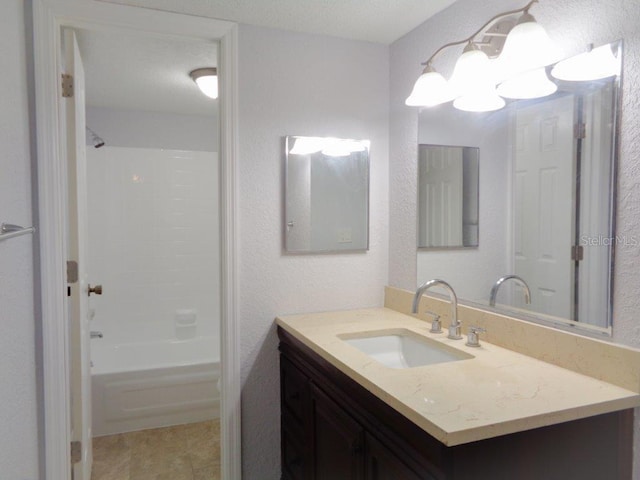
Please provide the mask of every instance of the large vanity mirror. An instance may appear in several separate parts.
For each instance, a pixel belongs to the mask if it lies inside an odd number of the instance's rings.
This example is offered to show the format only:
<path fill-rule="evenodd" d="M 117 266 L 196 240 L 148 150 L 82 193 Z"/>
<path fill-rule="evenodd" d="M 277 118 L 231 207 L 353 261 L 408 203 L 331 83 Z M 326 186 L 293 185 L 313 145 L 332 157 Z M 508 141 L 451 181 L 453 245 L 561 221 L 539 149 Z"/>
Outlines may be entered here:
<path fill-rule="evenodd" d="M 477 221 L 482 227 L 476 248 L 451 250 L 417 250 L 417 284 L 440 277 L 450 282 L 461 299 L 519 317 L 556 325 L 579 327 L 603 334 L 611 334 L 612 275 L 615 244 L 625 240 L 615 237 L 616 136 L 621 73 L 619 67 L 617 75 L 590 81 L 561 81 L 547 75 L 558 86 L 555 94 L 538 99 L 510 101 L 502 110 L 485 113 L 463 112 L 448 104 L 422 109 L 419 115 L 419 153 L 425 144 L 467 145 L 477 148 L 482 158 L 478 176 L 479 211 Z M 428 184 L 419 165 L 418 193 Z M 621 58 L 621 42 L 609 45 L 617 59 Z M 419 219 L 418 248 L 423 246 L 424 233 Z M 425 208 L 419 204 L 417 212 Z"/>
<path fill-rule="evenodd" d="M 322 253 L 367 250 L 369 241 L 369 140 L 360 140 L 316 137 L 286 136 L 285 141 L 285 210 L 284 243 L 285 251 L 291 253 Z"/>

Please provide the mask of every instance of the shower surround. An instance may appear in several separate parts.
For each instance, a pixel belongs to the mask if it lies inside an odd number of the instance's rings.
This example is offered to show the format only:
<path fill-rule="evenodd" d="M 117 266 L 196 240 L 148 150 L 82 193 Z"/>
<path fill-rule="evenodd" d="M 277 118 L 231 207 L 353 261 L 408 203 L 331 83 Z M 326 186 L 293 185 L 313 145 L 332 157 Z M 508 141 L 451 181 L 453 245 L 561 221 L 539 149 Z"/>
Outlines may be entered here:
<path fill-rule="evenodd" d="M 218 393 L 220 310 L 218 190 L 218 165 L 216 152 L 117 147 L 108 144 L 101 149 L 87 149 L 90 283 L 102 283 L 104 295 L 91 297 L 91 330 L 103 332 L 103 338 L 92 339 L 94 436 L 210 419 L 218 414 Z"/>

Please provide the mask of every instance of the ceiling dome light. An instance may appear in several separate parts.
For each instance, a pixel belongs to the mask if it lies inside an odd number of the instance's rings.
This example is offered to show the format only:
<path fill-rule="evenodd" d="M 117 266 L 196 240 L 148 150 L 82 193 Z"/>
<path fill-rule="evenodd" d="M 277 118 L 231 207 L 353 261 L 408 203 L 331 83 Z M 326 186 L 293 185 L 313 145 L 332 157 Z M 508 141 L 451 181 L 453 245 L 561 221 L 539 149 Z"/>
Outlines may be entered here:
<path fill-rule="evenodd" d="M 518 75 L 505 81 L 498 86 L 497 93 L 503 97 L 513 99 L 530 99 L 541 98 L 552 94 L 556 92 L 558 88 L 556 84 L 550 81 L 546 73 L 545 68 L 539 68 Z"/>
<path fill-rule="evenodd" d="M 498 58 L 501 74 L 506 78 L 527 71 L 550 65 L 559 60 L 557 51 L 545 30 L 530 13 L 525 12 L 520 18 L 514 28 L 508 33 L 502 52 Z"/>
<path fill-rule="evenodd" d="M 416 106 L 431 107 L 449 102 L 455 98 L 454 92 L 450 87 L 448 83 L 442 75 L 437 72 L 430 64 L 427 64 L 421 75 L 416 82 L 410 95 L 404 103 L 408 106 Z"/>
<path fill-rule="evenodd" d="M 190 76 L 199 87 L 203 94 L 213 99 L 218 98 L 218 84 L 217 69 L 212 67 L 208 68 L 202 68 L 191 71 Z"/>
<path fill-rule="evenodd" d="M 615 56 L 610 45 L 604 45 L 595 49 L 561 61 L 552 68 L 551 75 L 559 80 L 572 81 L 588 81 L 601 79 L 617 75 L 620 71 L 620 59 Z"/>

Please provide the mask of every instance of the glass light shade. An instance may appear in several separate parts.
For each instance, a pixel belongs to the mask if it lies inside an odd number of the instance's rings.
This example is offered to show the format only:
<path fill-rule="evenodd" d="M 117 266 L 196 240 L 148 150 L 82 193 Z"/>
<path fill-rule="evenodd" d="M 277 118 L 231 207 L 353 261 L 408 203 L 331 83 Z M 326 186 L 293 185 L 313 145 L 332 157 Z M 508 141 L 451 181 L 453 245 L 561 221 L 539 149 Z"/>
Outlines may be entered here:
<path fill-rule="evenodd" d="M 558 86 L 549 79 L 544 68 L 539 68 L 534 70 L 528 71 L 507 80 L 500 84 L 497 89 L 497 93 L 503 97 L 513 99 L 532 99 L 544 97 L 552 94 L 557 91 Z"/>
<path fill-rule="evenodd" d="M 416 82 L 410 95 L 404 103 L 408 106 L 419 106 L 430 107 L 449 102 L 455 98 L 454 93 L 445 78 L 428 65 Z"/>
<path fill-rule="evenodd" d="M 194 70 L 190 74 L 191 77 L 199 87 L 203 94 L 213 99 L 218 98 L 218 85 L 217 68 L 202 68 Z"/>
<path fill-rule="evenodd" d="M 492 88 L 485 91 L 478 91 L 459 97 L 455 99 L 453 105 L 456 109 L 471 112 L 486 112 L 498 110 L 504 107 L 507 102 L 495 92 L 495 88 Z"/>
<path fill-rule="evenodd" d="M 451 87 L 457 96 L 475 95 L 475 92 L 485 92 L 489 89 L 495 87 L 495 74 L 492 64 L 487 56 L 484 52 L 473 47 L 467 47 L 457 61 L 450 82 Z"/>
<path fill-rule="evenodd" d="M 502 51 L 499 57 L 500 70 L 504 79 L 523 72 L 550 65 L 559 60 L 557 51 L 545 30 L 535 19 L 532 15 L 525 13 L 509 33 L 507 37 Z"/>
<path fill-rule="evenodd" d="M 218 80 L 217 76 L 204 76 L 197 79 L 196 82 L 201 91 L 207 96 L 213 99 L 218 98 Z"/>
<path fill-rule="evenodd" d="M 617 75 L 620 71 L 620 61 L 614 54 L 610 45 L 605 45 L 562 61 L 561 61 L 552 68 L 551 75 L 558 79 L 568 81 L 588 81 L 606 78 Z"/>

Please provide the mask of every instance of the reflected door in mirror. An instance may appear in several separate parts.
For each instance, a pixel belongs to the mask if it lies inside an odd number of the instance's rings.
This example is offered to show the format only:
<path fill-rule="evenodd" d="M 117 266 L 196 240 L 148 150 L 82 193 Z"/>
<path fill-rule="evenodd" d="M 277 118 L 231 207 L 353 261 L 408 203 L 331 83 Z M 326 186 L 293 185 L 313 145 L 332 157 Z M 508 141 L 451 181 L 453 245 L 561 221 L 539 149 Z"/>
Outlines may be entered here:
<path fill-rule="evenodd" d="M 573 298 L 572 285 L 573 265 L 570 254 L 575 234 L 573 209 L 575 185 L 574 121 L 574 95 L 565 96 L 517 109 L 515 117 L 515 144 L 514 157 L 515 163 L 514 190 L 514 264 L 513 273 L 525 279 L 533 293 L 530 305 L 524 305 L 520 292 L 515 292 L 511 305 L 562 318 L 573 318 Z"/>
<path fill-rule="evenodd" d="M 418 248 L 470 247 L 478 245 L 478 162 L 479 152 L 478 148 L 432 145 L 419 145 L 418 172 Z"/>

